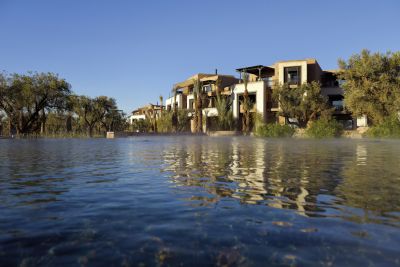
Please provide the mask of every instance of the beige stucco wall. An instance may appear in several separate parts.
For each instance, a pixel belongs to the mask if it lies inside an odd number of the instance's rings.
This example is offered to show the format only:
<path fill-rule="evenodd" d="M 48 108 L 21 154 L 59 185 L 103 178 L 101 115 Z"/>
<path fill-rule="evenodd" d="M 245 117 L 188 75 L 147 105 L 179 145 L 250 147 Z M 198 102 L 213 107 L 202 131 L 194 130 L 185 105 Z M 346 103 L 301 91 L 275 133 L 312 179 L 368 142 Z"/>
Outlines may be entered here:
<path fill-rule="evenodd" d="M 248 83 L 247 89 L 250 94 L 255 93 L 256 93 L 256 109 L 258 113 L 262 114 L 265 120 L 266 108 L 266 82 L 264 81 L 258 81 L 256 82 L 252 82 Z M 233 114 L 234 118 L 238 118 L 239 116 L 239 98 L 238 96 L 244 93 L 244 84 L 236 84 L 233 91 L 234 95 L 233 106 Z"/>
<path fill-rule="evenodd" d="M 182 95 L 178 94 L 176 97 L 176 102 L 174 102 L 178 104 L 178 109 L 182 109 L 183 106 Z M 173 109 L 173 105 L 172 105 L 174 98 L 173 96 L 165 100 L 165 106 L 171 105 L 171 109 Z"/>
<path fill-rule="evenodd" d="M 279 62 L 275 64 L 275 79 L 278 78 L 278 83 L 283 84 L 284 82 L 284 68 L 287 67 L 301 66 L 301 83 L 303 83 L 307 82 L 308 72 L 307 65 L 307 61 L 305 60 L 301 61 L 295 61 Z"/>
<path fill-rule="evenodd" d="M 187 98 L 186 105 L 187 109 L 192 109 L 192 107 L 190 107 L 189 102 L 190 104 L 190 100 L 194 100 L 194 95 L 192 94 L 188 95 L 187 94 Z"/>

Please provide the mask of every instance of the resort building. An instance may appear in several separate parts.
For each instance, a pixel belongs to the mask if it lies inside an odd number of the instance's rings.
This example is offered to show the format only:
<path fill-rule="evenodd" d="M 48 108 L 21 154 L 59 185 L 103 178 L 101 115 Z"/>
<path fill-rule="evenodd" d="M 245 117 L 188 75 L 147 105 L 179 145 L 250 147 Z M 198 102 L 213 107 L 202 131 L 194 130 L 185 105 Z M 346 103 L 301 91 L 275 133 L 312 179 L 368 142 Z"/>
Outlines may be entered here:
<path fill-rule="evenodd" d="M 236 70 L 242 76 L 243 73 L 247 73 L 249 78 L 247 88 L 251 100 L 254 105 L 252 112 L 256 112 L 260 114 L 265 122 L 278 122 L 282 124 L 287 123 L 284 118 L 277 115 L 279 108 L 279 104 L 273 101 L 272 96 L 273 85 L 286 83 L 294 89 L 303 83 L 308 83 L 314 81 L 320 82 L 321 86 L 321 93 L 328 97 L 330 105 L 335 107 L 334 117 L 338 120 L 342 121 L 348 128 L 352 127 L 353 123 L 351 115 L 343 110 L 343 90 L 340 86 L 342 82 L 337 80 L 335 71 L 323 71 L 315 59 L 305 59 L 299 60 L 279 61 L 270 66 L 260 65 L 240 68 Z M 234 117 L 240 119 L 243 113 L 243 110 L 240 104 L 243 97 L 244 89 L 244 84 L 240 76 L 240 83 L 236 84 L 233 89 L 234 98 L 233 105 L 233 111 Z"/>
<path fill-rule="evenodd" d="M 162 105 L 155 105 L 150 103 L 150 104 L 147 105 L 139 108 L 133 111 L 132 112 L 130 116 L 128 118 L 129 123 L 131 124 L 135 121 L 141 120 L 145 120 L 147 118 L 153 118 L 155 115 L 158 119 L 161 114 L 163 107 Z"/>
<path fill-rule="evenodd" d="M 218 116 L 218 113 L 215 107 L 216 99 L 216 93 L 218 89 L 222 95 L 232 95 L 232 86 L 240 81 L 232 75 L 220 75 L 216 72 L 215 74 L 208 74 L 200 73 L 192 76 L 185 80 L 174 85 L 173 91 L 176 92 L 175 105 L 178 109 L 194 110 L 194 84 L 197 79 L 201 82 L 203 93 L 205 93 L 207 98 L 203 106 L 203 113 L 208 117 Z M 166 109 L 170 111 L 173 107 L 174 97 L 172 96 L 166 100 Z"/>
<path fill-rule="evenodd" d="M 261 115 L 263 121 L 267 123 L 276 122 L 283 124 L 297 122 L 293 119 L 286 119 L 277 115 L 280 110 L 279 103 L 272 98 L 272 92 L 274 85 L 279 85 L 288 84 L 291 88 L 295 89 L 303 83 L 309 83 L 315 81 L 321 83 L 321 93 L 327 97 L 331 106 L 335 108 L 333 116 L 342 123 L 348 129 L 358 126 L 363 126 L 363 122 L 362 118 L 354 120 L 349 112 L 345 110 L 343 104 L 344 92 L 341 86 L 343 81 L 337 80 L 337 70 L 323 70 L 315 59 L 306 59 L 302 60 L 295 60 L 279 61 L 271 65 L 260 65 L 238 68 L 239 78 L 229 75 L 219 75 L 217 71 L 213 74 L 198 73 L 181 82 L 177 83 L 173 86 L 173 93 L 176 95 L 166 99 L 165 105 L 166 110 L 172 110 L 174 106 L 178 109 L 188 110 L 191 117 L 190 111 L 194 110 L 194 97 L 193 93 L 195 80 L 200 80 L 203 92 L 206 93 L 206 100 L 202 107 L 203 113 L 207 118 L 219 116 L 216 107 L 216 93 L 219 89 L 220 95 L 230 96 L 232 100 L 232 107 L 233 117 L 240 122 L 244 111 L 241 105 L 245 88 L 242 77 L 243 73 L 247 73 L 248 79 L 247 88 L 251 102 L 254 104 L 251 113 L 257 113 Z"/>

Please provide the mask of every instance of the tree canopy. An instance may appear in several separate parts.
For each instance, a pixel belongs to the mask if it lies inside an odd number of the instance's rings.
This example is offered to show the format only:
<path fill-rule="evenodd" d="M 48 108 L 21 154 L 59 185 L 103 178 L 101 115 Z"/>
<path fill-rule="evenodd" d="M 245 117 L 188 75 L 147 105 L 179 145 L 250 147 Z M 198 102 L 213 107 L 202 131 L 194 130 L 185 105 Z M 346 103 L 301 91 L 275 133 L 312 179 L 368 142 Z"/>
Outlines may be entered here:
<path fill-rule="evenodd" d="M 385 118 L 395 115 L 399 112 L 400 108 L 400 52 L 393 53 L 389 52 L 384 54 L 380 53 L 372 53 L 368 50 L 364 50 L 359 54 L 352 55 L 347 61 L 343 60 L 339 60 L 340 74 L 339 72 L 338 77 L 344 80 L 344 85 L 345 107 L 349 110 L 356 116 L 366 115 L 372 124 L 378 124 L 383 122 Z"/>
<path fill-rule="evenodd" d="M 0 114 L 2 114 L 2 129 L 6 123 L 9 134 L 23 135 L 36 134 L 44 134 L 46 129 L 58 132 L 71 132 L 73 124 L 75 127 L 75 132 L 80 131 L 86 131 L 91 137 L 95 128 L 106 131 L 115 130 L 123 130 L 126 125 L 124 114 L 118 111 L 115 99 L 104 96 L 92 98 L 84 96 L 77 96 L 73 94 L 70 84 L 65 80 L 52 73 L 42 73 L 12 74 L 0 73 Z"/>
<path fill-rule="evenodd" d="M 289 121 L 289 118 L 293 118 L 297 120 L 299 127 L 306 127 L 309 121 L 313 121 L 322 116 L 327 116 L 332 113 L 332 109 L 329 105 L 327 97 L 323 96 L 321 93 L 321 87 L 319 83 L 314 81 L 310 83 L 305 83 L 295 88 L 291 88 L 289 84 L 275 85 L 272 91 L 272 95 L 275 100 L 279 102 L 281 111 L 278 113 Z"/>
<path fill-rule="evenodd" d="M 17 133 L 24 134 L 33 132 L 40 128 L 42 122 L 40 119 L 44 115 L 46 110 L 61 109 L 66 109 L 68 96 L 71 94 L 70 86 L 65 80 L 52 73 L 35 73 L 32 75 L 25 75 L 13 74 L 8 76 L 4 74 L 0 74 L 0 109 L 4 111 L 9 119 L 12 126 L 15 127 Z"/>

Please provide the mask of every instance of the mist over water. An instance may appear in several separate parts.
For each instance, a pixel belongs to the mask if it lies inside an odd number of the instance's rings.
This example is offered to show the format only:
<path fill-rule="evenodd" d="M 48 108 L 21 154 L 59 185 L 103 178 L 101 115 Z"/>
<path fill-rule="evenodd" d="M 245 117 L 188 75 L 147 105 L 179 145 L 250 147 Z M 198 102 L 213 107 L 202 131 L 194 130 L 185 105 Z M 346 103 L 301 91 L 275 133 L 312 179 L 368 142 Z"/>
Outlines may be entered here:
<path fill-rule="evenodd" d="M 178 265 L 191 266 L 217 265 L 222 266 L 339 266 L 400 265 L 400 142 L 389 140 L 288 140 L 239 137 L 238 138 L 180 137 L 139 137 L 109 140 L 103 139 L 76 139 L 0 140 L 0 266 L 56 266 L 60 265 L 105 266 L 174 266 Z"/>

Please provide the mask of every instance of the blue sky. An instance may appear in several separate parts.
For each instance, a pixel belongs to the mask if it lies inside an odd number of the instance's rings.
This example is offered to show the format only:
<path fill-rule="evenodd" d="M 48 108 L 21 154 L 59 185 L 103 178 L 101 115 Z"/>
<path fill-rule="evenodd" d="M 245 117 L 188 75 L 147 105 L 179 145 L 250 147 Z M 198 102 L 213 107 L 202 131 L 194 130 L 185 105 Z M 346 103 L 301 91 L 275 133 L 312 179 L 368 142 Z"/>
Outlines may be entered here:
<path fill-rule="evenodd" d="M 58 1 L 50 0 L 0 0 L 0 70 L 22 73 L 29 71 L 54 72 L 71 82 L 74 93 L 92 96 L 105 95 L 116 98 L 120 108 L 128 112 L 141 105 L 157 101 L 160 94 L 167 98 L 173 85 L 198 72 L 211 73 L 217 68 L 220 73 L 237 75 L 234 70 L 239 67 L 261 64 L 268 65 L 278 60 L 315 57 L 324 69 L 337 68 L 337 58 L 346 58 L 364 48 L 374 51 L 400 51 L 400 0 L 370 1 L 366 0 L 326 1 L 297 1 L 293 0 L 279 1 L 255 0 L 251 1 L 221 0 L 204 0 L 200 1 L 178 0 L 109 1 L 71 0 Z"/>

